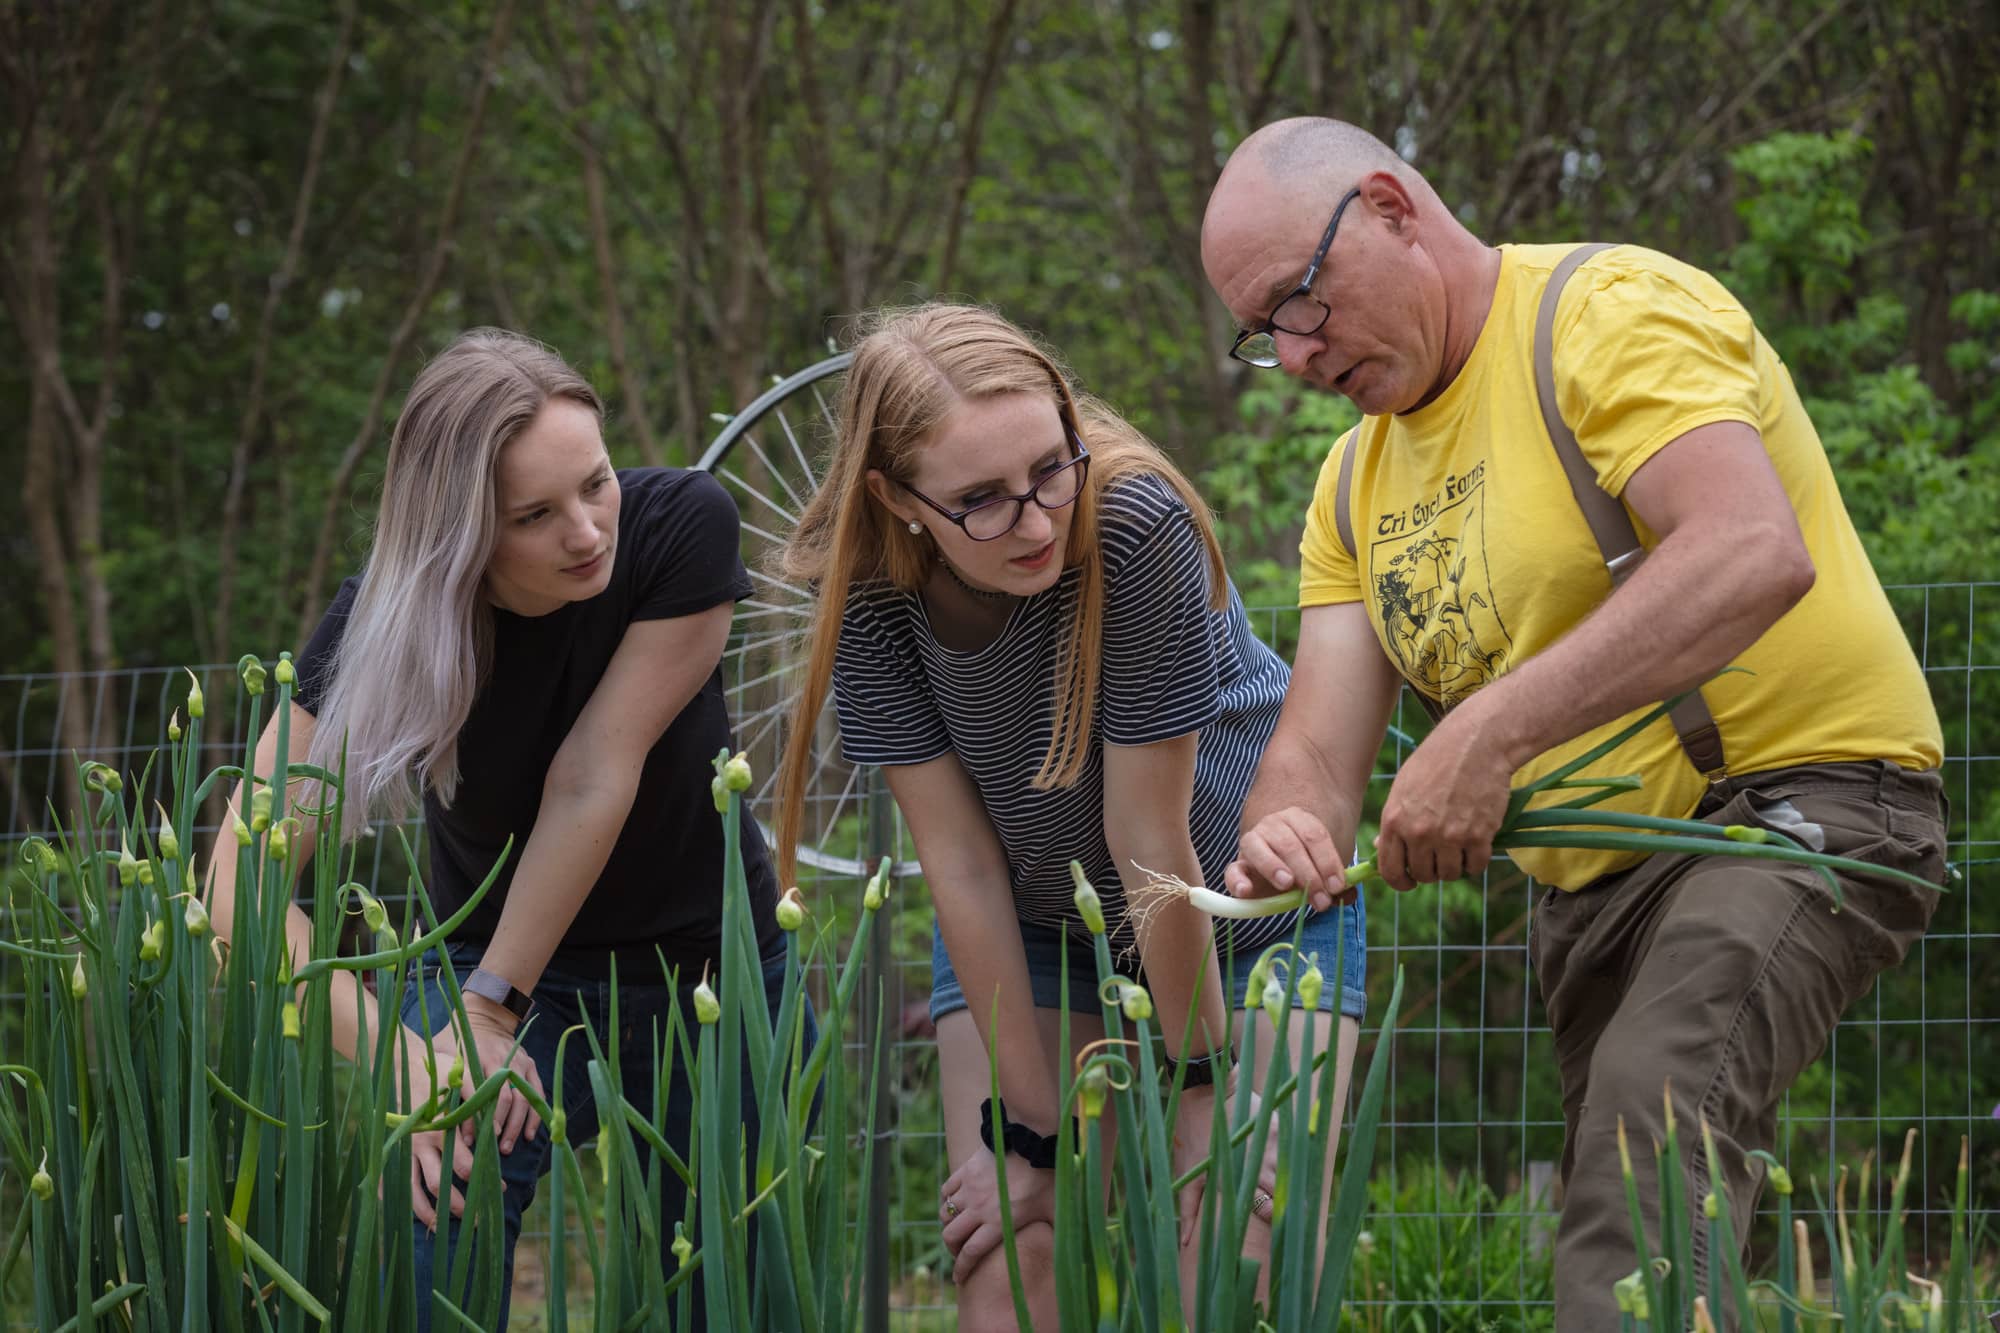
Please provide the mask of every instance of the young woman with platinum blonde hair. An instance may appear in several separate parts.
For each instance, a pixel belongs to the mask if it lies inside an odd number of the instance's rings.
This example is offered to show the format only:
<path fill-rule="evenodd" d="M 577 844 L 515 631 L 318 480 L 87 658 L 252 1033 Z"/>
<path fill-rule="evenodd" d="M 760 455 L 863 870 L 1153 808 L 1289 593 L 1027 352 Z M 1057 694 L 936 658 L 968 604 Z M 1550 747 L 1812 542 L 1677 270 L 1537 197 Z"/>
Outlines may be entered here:
<path fill-rule="evenodd" d="M 1252 635 L 1199 496 L 1164 454 L 1102 402 L 1076 392 L 1059 364 L 1025 332 L 983 307 L 935 304 L 873 315 L 852 348 L 828 473 L 782 555 L 785 578 L 819 590 L 809 659 L 781 774 L 780 871 L 791 865 L 811 763 L 812 722 L 832 691 L 847 760 L 882 765 L 915 842 L 936 908 L 931 1011 L 937 1027 L 948 1165 L 939 1218 L 954 1260 L 961 1330 L 1013 1327 L 990 1134 L 988 1048 L 997 1047 L 1011 1205 L 1030 1303 L 1039 1327 L 1056 1323 L 1051 1266 L 1060 986 L 1067 953 L 1072 1050 L 1102 1036 L 1089 935 L 1073 909 L 1068 863 L 1077 858 L 1100 891 L 1115 950 L 1134 950 L 1172 1057 L 1188 1076 L 1174 1142 L 1178 1170 L 1205 1156 L 1218 1097 L 1237 1076 L 1225 1039 L 1225 1003 L 1239 1007 L 1255 954 L 1299 925 L 1290 915 L 1219 926 L 1182 901 L 1133 919 L 1124 906 L 1149 869 L 1216 886 L 1236 850 L 1241 807 L 1286 691 L 1286 665 Z M 1323 1008 L 1337 1007 L 1342 1095 L 1362 1009 L 1362 919 L 1358 901 L 1305 922 L 1302 945 L 1330 971 L 1345 935 L 1344 977 L 1323 991 Z M 1193 1259 L 1199 1186 L 1183 1193 L 1183 1259 Z M 1261 1224 L 1245 1242 L 1253 1252 L 1270 1238 Z M 1182 1047 L 1191 1007 L 1199 1007 L 1191 1045 Z M 1298 1056 L 1306 1019 L 1297 1015 L 1291 1040 Z M 1227 983 L 1219 951 L 1234 952 Z"/>
<path fill-rule="evenodd" d="M 601 433 L 602 406 L 587 382 L 545 346 L 517 334 L 483 328 L 459 336 L 416 377 L 393 433 L 374 541 L 364 572 L 344 583 L 299 658 L 291 737 L 316 765 L 348 772 L 345 842 L 376 817 L 401 815 L 421 797 L 430 843 L 430 896 L 439 918 L 456 911 L 514 842 L 493 888 L 447 944 L 483 1067 L 513 1066 L 539 1088 L 553 1087 L 558 1038 L 577 1022 L 621 1042 L 628 1100 L 651 1105 L 654 1031 L 719 954 L 724 840 L 708 788 L 710 757 L 732 740 L 719 667 L 735 601 L 749 593 L 733 501 L 708 474 L 676 469 L 613 470 Z M 422 1028 L 444 1023 L 448 1009 L 434 966 L 410 981 L 396 1026 L 363 993 L 335 986 L 335 1042 L 351 1056 L 360 1031 L 394 1027 L 412 1083 L 422 1084 Z M 450 1172 L 437 1134 L 418 1144 L 411 1185 L 417 1218 L 417 1292 L 431 1288 L 436 1227 L 452 1232 L 472 1154 L 463 1135 L 453 1141 Z M 553 1155 L 525 1101 L 509 1089 L 493 1115 L 502 1153 L 507 1273 L 525 1209 Z M 772 1011 L 782 988 L 785 938 L 775 925 L 776 881 L 754 819 L 740 830 Z M 596 1129 L 585 1042 L 571 1042 L 563 1085 L 569 1137 L 579 1142 Z M 685 1155 L 692 1123 L 686 1079 L 675 1079 L 660 1131 Z M 687 1211 L 678 1174 L 663 1170 L 662 1245 Z M 209 888 L 214 923 L 227 932 L 233 891 L 219 879 Z M 310 922 L 294 908 L 290 927 L 295 957 L 310 949 Z M 259 769 L 274 765 L 276 720 L 261 739 Z M 449 1029 L 435 1035 L 442 1070 L 457 1052 Z M 607 1012 L 615 964 L 620 1033 L 612 1033 Z M 678 971 L 678 986 L 665 984 L 660 958 Z M 295 838 L 294 865 L 311 850 Z"/>

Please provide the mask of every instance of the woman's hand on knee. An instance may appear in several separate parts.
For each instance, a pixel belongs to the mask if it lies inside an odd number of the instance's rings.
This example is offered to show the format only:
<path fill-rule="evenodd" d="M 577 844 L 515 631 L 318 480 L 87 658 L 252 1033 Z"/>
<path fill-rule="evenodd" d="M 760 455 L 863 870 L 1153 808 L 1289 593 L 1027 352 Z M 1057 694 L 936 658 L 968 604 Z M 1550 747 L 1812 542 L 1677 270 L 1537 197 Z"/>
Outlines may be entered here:
<path fill-rule="evenodd" d="M 1233 1067 L 1219 1096 L 1213 1084 L 1183 1090 L 1173 1131 L 1171 1163 L 1176 1177 L 1205 1161 L 1209 1155 L 1214 1117 L 1233 1095 L 1239 1071 Z M 1279 1130 L 1276 1114 L 1272 1114 L 1253 1196 L 1251 1225 L 1271 1223 L 1278 1168 Z M 1181 1244 L 1185 1247 L 1197 1240 L 1208 1177 L 1205 1171 L 1181 1190 L 1178 1200 Z M 1250 1103 L 1252 1120 L 1263 1110 L 1261 1099 L 1253 1090 Z"/>
<path fill-rule="evenodd" d="M 480 1063 L 489 1076 L 498 1069 L 511 1068 L 541 1097 L 546 1096 L 537 1068 L 524 1047 L 516 1047 L 515 1018 L 508 1012 L 481 997 L 465 996 L 467 1024 L 478 1051 Z M 540 1127 L 540 1120 L 526 1098 L 511 1083 L 502 1088 L 493 1108 L 493 1125 L 502 1152 L 511 1152 L 522 1133 L 532 1139 Z M 476 1088 L 468 1061 L 462 1094 L 469 1096 Z"/>
<path fill-rule="evenodd" d="M 1001 1216 L 998 1172 L 993 1152 L 982 1146 L 950 1176 L 941 1189 L 944 1243 L 955 1257 L 953 1281 L 962 1286 L 982 1261 L 1001 1246 L 1004 1236 Z M 1016 1157 L 1006 1164 L 1009 1209 L 1015 1233 L 1034 1222 L 1053 1222 L 1055 1171 L 1037 1169 Z"/>

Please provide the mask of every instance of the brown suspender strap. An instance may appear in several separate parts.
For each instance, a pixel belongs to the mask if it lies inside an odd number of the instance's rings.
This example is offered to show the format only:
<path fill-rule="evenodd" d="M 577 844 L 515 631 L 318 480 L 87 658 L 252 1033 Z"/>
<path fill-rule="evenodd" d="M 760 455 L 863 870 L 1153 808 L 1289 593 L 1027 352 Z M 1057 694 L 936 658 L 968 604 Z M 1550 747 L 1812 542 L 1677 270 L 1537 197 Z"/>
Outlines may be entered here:
<path fill-rule="evenodd" d="M 1341 542 L 1351 556 L 1359 563 L 1359 554 L 1350 513 L 1352 478 L 1360 428 L 1358 423 L 1349 433 L 1338 476 L 1335 513 L 1337 531 Z"/>
<path fill-rule="evenodd" d="M 1553 371 L 1553 334 L 1560 293 L 1573 272 L 1592 256 L 1611 247 L 1604 242 L 1577 246 L 1553 270 L 1540 302 L 1535 327 L 1533 353 L 1536 388 L 1545 427 L 1579 506 L 1597 543 L 1615 589 L 1644 560 L 1645 552 L 1621 501 L 1603 489 L 1560 410 Z M 1719 777 L 1726 769 L 1719 729 L 1699 691 L 1694 691 L 1669 714 L 1683 748 L 1698 771 L 1708 778 Z"/>

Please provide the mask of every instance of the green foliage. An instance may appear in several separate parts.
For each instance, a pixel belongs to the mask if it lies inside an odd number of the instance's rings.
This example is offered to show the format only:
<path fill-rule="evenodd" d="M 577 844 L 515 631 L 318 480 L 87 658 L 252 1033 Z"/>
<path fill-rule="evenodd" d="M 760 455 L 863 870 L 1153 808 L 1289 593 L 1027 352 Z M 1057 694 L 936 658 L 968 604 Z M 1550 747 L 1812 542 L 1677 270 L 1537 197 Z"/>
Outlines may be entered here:
<path fill-rule="evenodd" d="M 1758 317 L 1765 335 L 1786 359 L 1834 467 L 1846 503 L 1880 576 L 1891 584 L 1988 578 L 2000 561 L 2000 532 L 1991 521 L 2000 500 L 2000 293 L 1972 289 L 1953 298 L 1947 315 L 1955 333 L 1945 353 L 1956 394 L 1937 384 L 1908 355 L 1911 310 L 1892 284 L 1861 285 L 1856 262 L 1877 244 L 1861 212 L 1861 191 L 1874 148 L 1857 136 L 1786 133 L 1740 149 L 1730 160 L 1750 188 L 1737 206 L 1747 234 L 1728 256 L 1725 279 Z"/>
<path fill-rule="evenodd" d="M 1371 1227 L 1359 1246 L 1355 1269 L 1358 1288 L 1346 1325 L 1357 1333 L 1482 1333 L 1497 1326 L 1540 1333 L 1552 1330 L 1554 1213 L 1545 1200 L 1537 1206 L 1522 1192 L 1500 1197 L 1473 1172 L 1454 1171 L 1435 1161 L 1411 1156 L 1370 1183 Z"/>
<path fill-rule="evenodd" d="M 1284 377 L 1268 373 L 1251 384 L 1238 401 L 1243 427 L 1222 437 L 1215 446 L 1213 463 L 1200 477 L 1201 492 L 1215 512 L 1229 570 L 1247 606 L 1286 606 L 1297 604 L 1299 541 L 1323 461 L 1342 435 L 1357 422 L 1359 414 L 1349 401 L 1337 395 L 1302 390 Z M 1289 658 L 1291 645 L 1280 641 L 1272 645 Z"/>
<path fill-rule="evenodd" d="M 790 951 L 782 1002 L 770 1013 L 762 984 L 723 985 L 714 1014 L 672 1015 L 654 1071 L 652 1105 L 663 1104 L 667 1079 L 689 1078 L 702 1128 L 686 1163 L 662 1141 L 649 1112 L 620 1098 L 619 1044 L 572 1031 L 598 1054 L 587 1066 L 600 1112 L 598 1189 L 588 1189 L 561 1115 L 510 1070 L 481 1071 L 455 982 L 445 993 L 475 1089 L 465 1095 L 426 1043 L 417 1105 L 399 1087 L 397 1042 L 366 1034 L 351 1064 L 335 1056 L 329 1008 L 333 988 L 362 984 L 382 996 L 462 922 L 487 885 L 449 920 L 399 932 L 332 853 L 313 860 L 313 960 L 293 971 L 286 936 L 289 830 L 310 819 L 328 848 L 340 818 L 338 781 L 287 758 L 290 685 L 279 670 L 277 767 L 266 775 L 250 769 L 264 699 L 250 687 L 245 767 L 199 772 L 203 722 L 197 712 L 169 753 L 172 828 L 189 831 L 206 790 L 246 771 L 272 807 L 237 832 L 234 931 L 224 949 L 196 895 L 192 848 L 134 818 L 121 774 L 87 763 L 81 784 L 93 803 L 57 847 L 31 840 L 6 882 L 14 937 L 0 945 L 22 968 L 31 1005 L 19 1052 L 1 1051 L 0 1140 L 8 1195 L 27 1197 L 0 1250 L 0 1307 L 20 1296 L 38 1328 L 407 1330 L 420 1300 L 459 1326 L 492 1327 L 502 1298 L 499 1152 L 487 1118 L 503 1087 L 512 1086 L 533 1104 L 551 1141 L 548 1327 L 571 1327 L 565 1284 L 572 1246 L 582 1248 L 591 1274 L 590 1327 L 689 1327 L 692 1276 L 705 1270 L 710 1328 L 849 1329 L 859 1296 L 845 1062 L 837 1057 L 861 972 L 852 949 L 821 1016 L 823 1041 L 807 1051 L 800 949 Z M 435 1266 L 436 1293 L 414 1288 L 410 1137 L 470 1122 L 478 1128 L 463 1220 L 471 1240 Z M 728 789 L 724 946 L 728 976 L 761 976 L 737 834 L 739 795 Z M 659 1185 L 667 1169 L 691 1178 L 688 1254 L 662 1262 Z M 358 911 L 371 932 L 372 953 L 340 958 L 334 948 L 347 914 Z M 331 808 L 286 807 L 292 782 L 309 776 L 327 780 Z M 744 1067 L 762 1131 L 746 1153 Z M 809 1106 L 823 1087 L 829 1112 L 816 1147 Z M 863 901 L 861 931 L 882 903 L 879 878 Z M 756 1230 L 759 1268 L 753 1302 L 746 1246 Z M 423 900 L 416 861 L 408 857 L 415 903 Z"/>
<path fill-rule="evenodd" d="M 1336 1149 L 1327 1132 L 1338 1069 L 1330 1041 L 1309 1065 L 1293 1068 L 1288 1042 L 1275 1044 L 1264 1087 L 1243 1076 L 1217 1104 L 1206 1161 L 1177 1177 L 1171 1151 L 1181 1079 L 1161 1066 L 1149 1001 L 1134 1011 L 1127 997 L 1142 990 L 1115 970 L 1094 891 L 1073 861 L 1078 912 L 1091 927 L 1106 1041 L 1083 1051 L 1060 1051 L 1063 1073 L 1056 1180 L 1055 1283 L 1064 1331 L 1124 1326 L 1168 1330 L 1254 1327 L 1331 1331 L 1345 1308 L 1386 1087 L 1390 1041 L 1376 1044 L 1346 1139 L 1347 1152 L 1330 1212 L 1320 1188 L 1323 1164 Z M 1301 957 L 1292 943 L 1279 942 L 1262 953 L 1250 975 L 1249 994 L 1264 1001 L 1246 1014 L 1237 1068 L 1253 1068 L 1258 1044 L 1286 1031 L 1295 1006 L 1309 1020 L 1304 1048 L 1314 1046 L 1310 1022 L 1322 1021 L 1303 984 L 1316 960 Z M 1276 1143 L 1277 1181 L 1264 1269 L 1243 1251 L 1267 1141 Z M 1179 1276 L 1178 1191 L 1197 1177 L 1204 1177 L 1195 1289 L 1184 1293 Z M 1102 1116 L 1109 1110 L 1117 1118 L 1116 1162 L 1104 1159 Z M 1384 1031 L 1391 1033 L 1404 990 L 1398 975 L 1385 1006 Z M 1334 958 L 1326 973 L 1338 979 L 1342 962 Z M 997 1052 L 991 1080 L 998 1098 Z M 1010 1239 L 1007 1262 L 1017 1265 Z"/>
<path fill-rule="evenodd" d="M 699 1129 L 685 1159 L 661 1139 L 647 1108 L 623 1100 L 618 1046 L 583 1030 L 600 1122 L 592 1189 L 560 1113 L 510 1070 L 482 1071 L 455 984 L 445 992 L 476 1091 L 448 1072 L 413 1107 L 398 1091 L 396 1041 L 366 1034 L 351 1065 L 333 1051 L 331 994 L 367 976 L 376 994 L 391 994 L 402 969 L 441 945 L 479 899 L 420 933 L 400 931 L 330 853 L 312 862 L 313 960 L 293 970 L 285 932 L 291 832 L 310 819 L 328 848 L 340 818 L 339 780 L 288 759 L 289 670 L 281 667 L 271 703 L 280 721 L 275 769 L 199 769 L 205 708 L 167 752 L 171 808 L 153 828 L 134 820 L 123 774 L 87 763 L 80 782 L 92 802 L 58 847 L 30 841 L 8 883 L 16 938 L 0 944 L 20 965 L 34 1006 L 0 1111 L 8 1190 L 28 1197 L 0 1252 L 0 1296 L 17 1280 L 38 1327 L 404 1329 L 422 1300 L 460 1327 L 491 1327 L 501 1300 L 501 1185 L 495 1136 L 479 1131 L 466 1194 L 465 1235 L 429 1292 L 414 1288 L 409 1178 L 412 1134 L 485 1121 L 504 1086 L 526 1095 L 551 1136 L 547 1326 L 568 1328 L 571 1247 L 589 1262 L 591 1327 L 689 1327 L 692 1277 L 702 1274 L 709 1329 L 852 1329 L 864 1273 L 854 1221 L 877 1141 L 855 1122 L 888 1089 L 870 1073 L 853 1087 L 842 1048 L 872 921 L 887 899 L 887 861 L 865 889 L 854 948 L 833 963 L 819 1044 L 804 1048 L 805 959 L 793 948 L 775 1013 L 759 984 L 697 988 L 693 1023 L 674 1012 L 652 1075 L 656 1107 L 673 1077 L 688 1079 Z M 1256 1107 L 1246 1077 L 1214 1125 L 1209 1157 L 1177 1176 L 1170 1148 L 1177 1085 L 1163 1088 L 1148 1004 L 1134 1001 L 1100 933 L 1095 958 L 1110 1045 L 1064 1057 L 1065 1136 L 1058 1164 L 1057 1282 L 1066 1328 L 1137 1318 L 1146 1328 L 1222 1327 L 1260 1304 L 1285 1328 L 1337 1325 L 1383 1102 L 1389 1043 L 1378 1043 L 1348 1136 L 1348 1165 L 1321 1262 L 1322 1174 L 1337 1062 L 1295 1069 L 1280 1045 Z M 189 830 L 207 789 L 246 773 L 252 814 L 236 831 L 236 920 L 224 949 L 192 888 L 192 854 L 165 826 Z M 717 800 L 727 833 L 722 977 L 761 973 L 736 829 L 748 765 L 717 756 Z M 1277 1136 L 1279 1173 L 1266 1297 L 1240 1249 L 1267 1135 Z M 1177 1191 L 1205 1173 L 1201 1281 L 1181 1304 Z M 683 1253 L 662 1260 L 658 1186 L 666 1169 L 692 1184 Z M 1279 944 L 1258 965 L 1277 978 L 1273 1030 L 1285 1030 L 1302 969 Z M 260 735 L 265 669 L 244 658 L 249 737 Z M 338 957 L 339 930 L 356 910 L 369 930 L 372 953 Z M 334 798 L 318 809 L 287 803 L 299 778 L 321 778 Z M 1101 1115 L 1119 1121 L 1116 1172 L 1106 1175 Z M 749 1096 L 762 1129 L 752 1151 L 744 1135 Z M 823 1086 L 826 1120 L 815 1128 L 808 1107 Z M 1270 1038 L 1253 1017 L 1245 1048 Z M 1400 981 L 1385 1006 L 1393 1026 Z"/>
<path fill-rule="evenodd" d="M 1778 1333 L 1885 1333 L 1905 1329 L 1928 1333 L 1977 1333 L 2000 1283 L 1989 1263 L 1974 1256 L 1967 1141 L 1961 1139 L 1942 1255 L 1911 1246 L 1906 1208 L 1912 1203 L 1912 1151 L 1918 1131 L 1908 1131 L 1886 1205 L 1878 1211 L 1867 1191 L 1871 1165 L 1864 1159 L 1859 1172 L 1860 1189 L 1851 1211 L 1848 1198 L 1849 1171 L 1840 1167 L 1831 1209 L 1817 1179 L 1811 1186 L 1819 1207 L 1818 1225 L 1795 1210 L 1796 1183 L 1771 1154 L 1761 1153 L 1776 1199 L 1777 1254 L 1775 1276 L 1753 1282 L 1737 1258 L 1731 1208 L 1744 1206 L 1720 1182 L 1717 1149 L 1705 1123 L 1688 1135 L 1696 1141 L 1684 1151 L 1681 1136 L 1692 1129 L 1668 1119 L 1665 1141 L 1654 1145 L 1653 1168 L 1662 1184 L 1659 1221 L 1660 1252 L 1654 1255 L 1643 1233 L 1636 1173 L 1629 1158 L 1623 1162 L 1625 1189 L 1637 1243 L 1638 1268 L 1617 1286 L 1623 1333 L 1678 1332 L 1692 1323 L 1697 1333 L 1724 1327 L 1727 1310 L 1747 1333 L 1773 1329 Z M 1705 1154 L 1712 1192 L 1707 1201 L 1685 1197 L 1685 1152 Z M 1697 1229 L 1705 1230 L 1711 1261 L 1705 1283 L 1698 1282 L 1689 1258 Z"/>

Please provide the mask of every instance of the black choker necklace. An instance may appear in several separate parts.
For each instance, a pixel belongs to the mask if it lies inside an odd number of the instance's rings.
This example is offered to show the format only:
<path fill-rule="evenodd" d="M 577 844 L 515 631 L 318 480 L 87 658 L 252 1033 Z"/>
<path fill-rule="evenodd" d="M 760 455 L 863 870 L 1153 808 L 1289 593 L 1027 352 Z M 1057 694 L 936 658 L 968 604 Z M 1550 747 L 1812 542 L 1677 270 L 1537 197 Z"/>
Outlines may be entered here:
<path fill-rule="evenodd" d="M 1013 594 L 1002 591 L 987 590 L 973 586 L 961 576 L 949 562 L 940 559 L 938 563 L 961 589 L 978 598 L 989 601 L 1013 598 Z"/>

